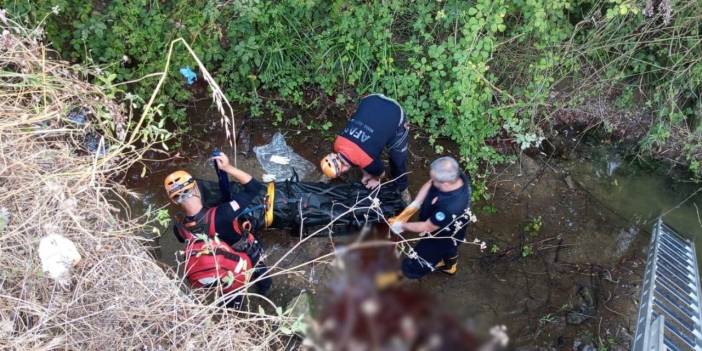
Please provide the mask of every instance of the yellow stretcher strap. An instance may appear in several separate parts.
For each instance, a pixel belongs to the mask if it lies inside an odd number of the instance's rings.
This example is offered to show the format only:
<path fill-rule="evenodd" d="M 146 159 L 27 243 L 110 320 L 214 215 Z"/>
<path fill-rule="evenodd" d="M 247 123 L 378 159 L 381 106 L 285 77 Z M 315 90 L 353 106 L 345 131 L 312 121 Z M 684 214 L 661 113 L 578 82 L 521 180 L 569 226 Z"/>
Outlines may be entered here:
<path fill-rule="evenodd" d="M 418 213 L 419 208 L 412 206 L 408 206 L 398 215 L 389 219 L 388 223 L 392 225 L 393 223 L 398 221 L 401 222 L 407 222 L 417 211 Z"/>
<path fill-rule="evenodd" d="M 264 217 L 264 221 L 266 229 L 273 223 L 273 211 L 275 196 L 275 182 L 269 182 L 267 186 L 266 207 L 266 211 Z"/>

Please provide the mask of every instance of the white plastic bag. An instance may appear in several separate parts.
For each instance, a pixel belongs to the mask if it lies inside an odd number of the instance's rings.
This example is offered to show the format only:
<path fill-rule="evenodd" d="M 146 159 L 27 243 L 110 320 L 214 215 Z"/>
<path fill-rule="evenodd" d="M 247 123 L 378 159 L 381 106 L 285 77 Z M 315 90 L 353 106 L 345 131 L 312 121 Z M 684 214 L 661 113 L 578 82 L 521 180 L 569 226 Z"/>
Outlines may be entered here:
<path fill-rule="evenodd" d="M 70 269 L 81 260 L 81 256 L 78 251 L 74 243 L 70 240 L 59 234 L 49 234 L 41 239 L 38 251 L 43 270 L 50 277 L 62 285 L 67 285 L 70 281 Z"/>
<path fill-rule="evenodd" d="M 274 176 L 277 181 L 289 179 L 296 173 L 300 180 L 305 179 L 309 173 L 315 171 L 315 166 L 307 160 L 293 151 L 291 147 L 287 145 L 282 134 L 276 132 L 270 142 L 264 145 L 254 147 L 253 149 L 259 162 L 266 173 Z"/>

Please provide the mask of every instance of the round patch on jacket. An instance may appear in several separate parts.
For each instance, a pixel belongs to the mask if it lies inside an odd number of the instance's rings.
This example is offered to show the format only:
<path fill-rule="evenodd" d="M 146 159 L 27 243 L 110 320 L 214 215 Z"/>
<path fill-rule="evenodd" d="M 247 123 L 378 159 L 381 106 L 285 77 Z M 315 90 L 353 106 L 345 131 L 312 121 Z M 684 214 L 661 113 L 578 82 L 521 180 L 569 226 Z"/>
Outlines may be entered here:
<path fill-rule="evenodd" d="M 435 217 L 437 221 L 443 221 L 446 217 L 446 216 L 443 212 L 439 211 L 435 213 Z"/>

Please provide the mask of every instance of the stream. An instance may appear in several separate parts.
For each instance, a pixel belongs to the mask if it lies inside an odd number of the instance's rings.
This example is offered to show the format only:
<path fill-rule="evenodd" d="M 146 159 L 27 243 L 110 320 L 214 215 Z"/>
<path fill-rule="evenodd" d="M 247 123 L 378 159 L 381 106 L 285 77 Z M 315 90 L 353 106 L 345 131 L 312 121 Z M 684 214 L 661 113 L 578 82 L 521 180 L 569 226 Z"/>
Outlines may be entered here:
<path fill-rule="evenodd" d="M 437 307 L 447 310 L 481 336 L 493 325 L 505 324 L 514 346 L 538 345 L 559 348 L 591 343 L 627 349 L 633 330 L 640 285 L 651 227 L 658 215 L 665 213 L 665 221 L 700 244 L 702 240 L 702 221 L 699 214 L 702 198 L 699 184 L 674 182 L 664 174 L 642 171 L 607 147 L 584 145 L 574 160 L 553 160 L 543 156 L 532 158 L 524 156 L 499 168 L 490 183 L 491 199 L 473 204 L 479 220 L 469 231 L 468 238 L 485 240 L 489 248 L 482 253 L 476 245 L 461 246 L 458 273 L 452 277 L 436 273 L 416 282 L 406 283 L 410 289 L 422 289 L 438 301 Z M 198 105 L 189 112 L 193 131 L 184 142 L 176 158 L 149 164 L 145 177 L 140 177 L 141 169 L 128 173 L 127 186 L 141 197 L 130 201 L 131 211 L 136 215 L 168 205 L 162 182 L 167 173 L 184 168 L 196 177 L 217 181 L 211 162 L 207 158 L 213 148 L 218 147 L 231 156 L 233 152 L 220 128 L 217 112 L 207 106 Z M 333 132 L 343 127 L 345 116 L 334 116 L 331 131 L 322 133 L 307 128 L 277 127 L 262 119 L 246 120 L 236 166 L 260 179 L 263 172 L 250 148 L 268 142 L 275 131 L 281 131 L 292 148 L 314 164 L 330 149 Z M 274 278 L 274 287 L 268 298 L 284 306 L 303 290 L 312 294 L 312 311 L 317 311 L 338 271 L 329 263 L 314 263 L 287 277 Z M 422 134 L 410 140 L 410 190 L 414 193 L 428 177 L 428 163 L 437 156 Z M 279 263 L 281 267 L 307 262 L 355 238 L 351 235 L 333 239 L 322 237 L 309 240 Z M 299 241 L 298 236 L 282 231 L 258 233 L 268 253 L 267 263 L 275 262 Z M 170 267 L 177 267 L 176 253 L 182 249 L 169 228 L 161 228 L 161 236 L 154 239 L 156 257 Z M 525 225 L 540 222 L 539 230 L 527 231 Z M 309 179 L 317 180 L 320 175 L 314 174 Z M 236 121 L 245 120 L 243 112 Z"/>

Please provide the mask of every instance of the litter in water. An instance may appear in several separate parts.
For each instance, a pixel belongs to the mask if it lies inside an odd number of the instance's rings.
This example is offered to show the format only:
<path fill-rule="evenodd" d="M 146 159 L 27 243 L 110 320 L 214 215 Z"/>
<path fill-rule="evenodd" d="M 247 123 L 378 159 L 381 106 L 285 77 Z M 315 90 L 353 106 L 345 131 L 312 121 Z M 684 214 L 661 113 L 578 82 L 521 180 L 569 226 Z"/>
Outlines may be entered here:
<path fill-rule="evenodd" d="M 298 154 L 294 152 L 292 148 L 288 146 L 282 134 L 276 133 L 268 144 L 254 147 L 254 152 L 265 173 L 274 175 L 277 181 L 290 179 L 295 175 L 304 180 L 309 174 L 315 170 L 315 166 L 310 162 Z"/>
<path fill-rule="evenodd" d="M 181 75 L 185 78 L 188 85 L 192 85 L 197 79 L 197 74 L 189 67 L 181 67 L 180 70 Z"/>
<path fill-rule="evenodd" d="M 70 281 L 70 269 L 74 266 L 81 260 L 81 256 L 78 251 L 74 243 L 70 240 L 59 234 L 50 234 L 41 239 L 38 250 L 39 256 L 42 266 L 42 270 L 51 278 L 61 285 L 67 285 Z"/>

